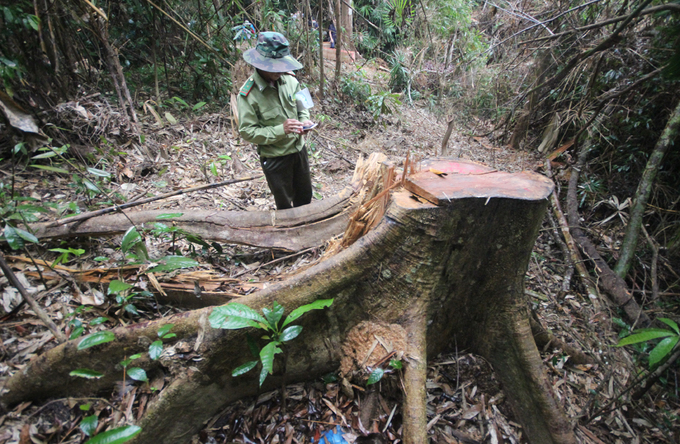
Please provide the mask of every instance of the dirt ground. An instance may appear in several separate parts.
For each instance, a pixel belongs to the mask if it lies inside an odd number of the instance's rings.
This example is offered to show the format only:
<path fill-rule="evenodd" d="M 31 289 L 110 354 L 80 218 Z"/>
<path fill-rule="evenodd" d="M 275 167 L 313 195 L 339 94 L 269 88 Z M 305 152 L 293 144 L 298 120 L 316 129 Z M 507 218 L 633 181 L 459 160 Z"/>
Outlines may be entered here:
<path fill-rule="evenodd" d="M 576 276 L 568 288 L 562 288 L 569 269 L 552 223 L 547 217 L 533 254 L 527 276 L 527 295 L 541 322 L 565 342 L 575 345 L 592 356 L 593 364 L 574 365 L 558 348 L 541 350 L 549 378 L 582 443 L 676 443 L 678 404 L 667 392 L 677 383 L 667 380 L 665 388 L 655 388 L 639 402 L 617 402 L 635 375 L 636 368 L 627 350 L 612 347 L 618 340 L 612 319 L 616 317 L 615 309 L 596 310 L 581 291 Z M 399 371 L 395 370 L 376 385 L 345 387 L 336 376 L 287 387 L 288 409 L 283 412 L 278 391 L 239 401 L 215 416 L 191 442 L 198 443 L 318 443 L 324 434 L 337 429 L 347 442 L 399 443 L 401 425 Z M 93 165 L 114 174 L 107 188 L 129 201 L 178 189 L 255 174 L 261 170 L 255 150 L 233 133 L 229 110 L 197 116 L 175 113 L 177 123 L 159 126 L 153 115 L 140 113 L 144 138 L 120 144 L 111 140 L 102 144 L 111 154 L 109 163 Z M 403 107 L 375 123 L 368 112 L 337 101 L 332 97 L 317 101 L 312 120 L 323 121 L 311 135 L 309 149 L 315 200 L 333 196 L 349 182 L 357 158 L 379 151 L 400 167 L 409 153 L 419 159 L 439 155 L 448 119 L 429 111 L 423 102 Z M 524 443 L 521 427 L 514 421 L 492 368 L 483 359 L 452 347 L 450 354 L 431 358 L 428 377 L 428 426 L 436 443 Z M 47 248 L 84 248 L 84 255 L 69 258 L 56 273 L 42 266 L 43 282 L 23 253 L 7 257 L 27 289 L 36 295 L 57 325 L 69 334 L 75 329 L 74 318 L 85 324 L 102 315 L 110 320 L 106 327 L 128 324 L 181 310 L 149 300 L 137 303 L 138 315 L 126 312 L 97 285 L 75 285 L 65 276 L 76 269 L 105 268 L 112 270 L 126 261 L 119 249 L 121 237 L 53 242 L 35 252 L 36 256 L 52 262 L 58 255 Z M 0 418 L 0 443 L 77 443 L 86 440 L 79 426 L 81 419 L 95 411 L 99 416 L 99 431 L 135 421 L 157 394 L 150 387 L 163 388 L 163 377 L 146 384 L 122 384 L 112 393 L 89 399 L 60 399 L 14 406 Z M 318 260 L 325 247 L 269 265 L 273 252 L 226 244 L 221 253 L 199 256 L 199 271 L 229 282 L 220 289 L 234 295 L 244 295 Z M 20 369 L 33 357 L 55 344 L 52 336 L 29 308 L 18 308 L 20 298 L 3 277 L 1 339 L 0 377 L 4 379 Z M 503 171 L 542 170 L 542 160 L 535 154 L 497 145 L 474 134 L 488 131 L 493 122 L 456 122 L 446 155 L 481 162 Z M 264 178 L 153 202 L 136 209 L 214 209 L 255 211 L 275 208 Z M 70 176 L 28 169 L 14 172 L 16 193 L 43 203 L 73 202 L 84 210 L 88 199 Z M 150 257 L 157 257 L 177 248 L 189 253 L 188 242 L 149 241 Z M 76 104 L 92 112 L 102 105 L 95 97 Z M 6 184 L 13 175 L 9 162 L 3 162 L 0 171 Z M 64 103 L 64 114 L 77 105 Z M 164 279 L 181 281 L 176 274 Z M 56 212 L 42 218 L 56 219 Z"/>

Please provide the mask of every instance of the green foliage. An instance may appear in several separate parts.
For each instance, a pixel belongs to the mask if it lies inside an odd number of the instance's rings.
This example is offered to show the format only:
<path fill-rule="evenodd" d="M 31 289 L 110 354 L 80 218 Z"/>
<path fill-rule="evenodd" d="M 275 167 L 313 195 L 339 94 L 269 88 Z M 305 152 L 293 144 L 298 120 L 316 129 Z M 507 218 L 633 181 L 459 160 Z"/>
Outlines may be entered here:
<path fill-rule="evenodd" d="M 216 307 L 209 316 L 210 325 L 214 328 L 228 329 L 232 330 L 252 327 L 260 330 L 265 334 L 261 337 L 268 342 L 260 351 L 252 339 L 248 339 L 248 346 L 255 360 L 249 361 L 236 368 L 232 372 L 233 377 L 239 376 L 246 373 L 256 367 L 258 363 L 257 357 L 262 366 L 259 378 L 259 385 L 262 386 L 268 374 L 272 374 L 275 355 L 283 352 L 281 347 L 286 343 L 297 337 L 302 332 L 302 326 L 293 325 L 288 326 L 293 322 L 309 311 L 326 308 L 332 304 L 333 300 L 318 300 L 310 304 L 304 305 L 292 311 L 287 317 L 283 320 L 284 307 L 274 301 L 273 308 L 262 308 L 263 316 L 248 306 L 238 303 L 231 303 L 224 306 Z"/>
<path fill-rule="evenodd" d="M 110 342 L 115 340 L 115 334 L 109 331 L 100 331 L 87 336 L 82 339 L 77 346 L 77 349 L 80 350 L 86 349 L 94 346 Z"/>
<path fill-rule="evenodd" d="M 127 371 L 128 376 L 132 379 L 136 381 L 146 382 L 148 379 L 147 375 L 144 369 L 137 367 L 132 367 L 134 368 L 129 368 Z"/>
<path fill-rule="evenodd" d="M 382 11 L 383 15 L 383 22 L 387 27 L 394 28 L 399 28 L 402 26 L 409 26 L 413 20 L 411 0 L 386 0 L 384 4 L 388 7 Z"/>
<path fill-rule="evenodd" d="M 670 329 L 648 328 L 635 330 L 631 335 L 621 339 L 617 345 L 619 347 L 623 346 L 648 342 L 658 339 L 663 339 L 649 352 L 649 367 L 654 368 L 668 357 L 674 349 L 680 339 L 680 330 L 677 324 L 673 320 L 666 318 L 659 318 L 658 320 L 668 325 Z"/>
<path fill-rule="evenodd" d="M 376 383 L 380 381 L 386 373 L 387 373 L 391 370 L 378 366 L 371 372 L 367 381 L 367 385 L 371 385 Z M 389 367 L 394 370 L 402 370 L 402 364 L 401 360 L 395 359 L 391 359 L 388 364 Z"/>
<path fill-rule="evenodd" d="M 369 376 L 367 383 L 367 385 L 371 385 L 376 383 L 380 381 L 384 375 L 385 371 L 383 368 L 379 367 L 375 369 L 374 369 Z"/>
<path fill-rule="evenodd" d="M 72 376 L 81 377 L 87 379 L 98 379 L 105 375 L 100 372 L 93 370 L 85 368 L 80 368 L 82 369 L 77 369 L 70 372 L 69 375 Z"/>
<path fill-rule="evenodd" d="M 134 426 L 130 425 L 116 428 L 93 436 L 96 431 L 99 424 L 98 414 L 93 414 L 82 419 L 79 427 L 84 434 L 91 437 L 85 444 L 122 444 L 128 441 L 138 434 L 142 429 L 138 426 Z M 85 404 L 80 406 L 81 410 L 86 412 L 90 410 L 91 406 L 90 404 Z"/>
<path fill-rule="evenodd" d="M 81 336 L 85 331 L 85 326 L 81 320 L 76 317 L 80 314 L 91 310 L 91 307 L 87 307 L 83 305 L 81 305 L 74 310 L 69 316 L 74 319 L 69 320 L 68 327 L 71 328 L 71 333 L 68 339 L 75 339 Z M 89 326 L 93 326 L 100 325 L 106 323 L 109 319 L 105 317 L 98 317 L 89 322 Z"/>
<path fill-rule="evenodd" d="M 409 83 L 409 77 L 407 68 L 405 67 L 406 61 L 406 56 L 403 51 L 395 50 L 390 60 L 391 68 L 388 86 L 392 92 L 403 92 L 407 87 Z"/>
<path fill-rule="evenodd" d="M 1 238 L 4 239 L 13 250 L 19 250 L 24 248 L 26 242 L 34 243 L 38 244 L 38 240 L 31 232 L 18 227 L 18 223 L 23 223 L 29 231 L 30 230 L 28 224 L 38 220 L 38 214 L 43 213 L 47 213 L 50 211 L 43 206 L 35 204 L 36 199 L 29 197 L 15 196 L 10 196 L 12 188 L 4 183 L 0 183 L 0 218 L 4 225 Z"/>
<path fill-rule="evenodd" d="M 84 443 L 86 444 L 122 444 L 128 441 L 141 432 L 141 427 L 133 425 L 129 425 L 127 426 L 119 427 L 99 434 Z"/>
<path fill-rule="evenodd" d="M 6 6 L 0 6 L 0 22 L 4 25 L 0 30 L 0 37 L 5 33 L 23 34 L 30 33 L 35 33 L 39 28 L 39 18 L 33 14 L 30 3 L 20 1 L 16 1 Z M 13 51 L 3 51 L 4 57 L 0 56 L 0 78 L 3 83 L 4 88 L 12 97 L 13 93 L 12 86 L 23 81 L 27 73 L 25 66 Z M 0 47 L 5 39 L 0 38 Z"/>
<path fill-rule="evenodd" d="M 476 3 L 463 0 L 443 0 L 432 4 L 434 11 L 432 15 L 432 28 L 434 32 L 446 41 L 455 43 L 454 59 L 461 65 L 470 67 L 472 66 L 481 67 L 485 65 L 488 57 L 487 51 L 488 45 L 478 27 L 473 25 L 473 9 Z M 455 41 L 450 40 L 455 37 Z"/>
<path fill-rule="evenodd" d="M 180 111 L 186 111 L 190 110 L 195 112 L 201 110 L 208 103 L 204 101 L 200 101 L 192 106 L 183 99 L 177 96 L 173 96 L 172 98 L 165 100 L 165 104 L 170 106 Z M 170 123 L 177 123 L 176 121 Z"/>
<path fill-rule="evenodd" d="M 383 115 L 388 115 L 393 113 L 398 105 L 401 105 L 401 101 L 399 100 L 400 94 L 395 93 L 391 93 L 387 91 L 382 91 L 378 93 L 370 96 L 366 99 L 366 107 L 372 115 L 374 120 L 378 120 Z"/>
<path fill-rule="evenodd" d="M 84 418 L 81 422 L 80 427 L 84 434 L 88 436 L 92 436 L 96 431 L 98 424 L 98 416 L 95 414 Z"/>
<path fill-rule="evenodd" d="M 584 175 L 585 177 L 584 181 L 578 185 L 579 207 L 582 207 L 587 200 L 592 204 L 596 201 L 600 199 L 600 197 L 604 191 L 604 186 L 601 180 L 598 176 L 588 175 Z"/>
<path fill-rule="evenodd" d="M 231 157 L 227 155 L 219 155 L 216 160 L 209 161 L 208 166 L 211 173 L 215 176 L 219 176 L 218 168 L 222 170 L 222 174 L 227 174 L 227 166 L 231 160 Z"/>
<path fill-rule="evenodd" d="M 149 269 L 148 272 L 152 273 L 157 272 L 162 272 L 173 271 L 179 269 L 196 267 L 200 264 L 193 259 L 187 258 L 183 256 L 166 256 L 156 260 L 160 264 L 156 266 Z"/>
<path fill-rule="evenodd" d="M 78 257 L 85 253 L 85 249 L 77 249 L 68 247 L 67 249 L 61 248 L 57 248 L 49 249 L 49 251 L 60 253 L 56 260 L 52 263 L 52 267 L 53 267 L 59 264 L 65 263 L 69 261 L 69 256 L 72 255 Z"/>
<path fill-rule="evenodd" d="M 138 231 L 136 226 L 131 226 L 126 232 L 123 237 L 121 244 L 121 248 L 124 253 L 126 253 L 126 257 L 130 258 L 137 262 L 146 262 L 149 258 L 148 251 L 143 238 Z"/>
<path fill-rule="evenodd" d="M 116 303 L 120 305 L 123 311 L 135 316 L 139 315 L 137 308 L 133 303 L 135 300 L 151 298 L 152 294 L 146 290 L 138 292 L 134 291 L 128 291 L 135 287 L 120 280 L 112 280 L 109 284 L 107 291 L 107 295 L 113 295 L 115 299 Z"/>
<path fill-rule="evenodd" d="M 365 73 L 360 70 L 341 77 L 340 86 L 342 93 L 356 104 L 361 106 L 365 105 L 364 104 L 371 94 L 371 89 L 370 85 L 367 81 Z"/>

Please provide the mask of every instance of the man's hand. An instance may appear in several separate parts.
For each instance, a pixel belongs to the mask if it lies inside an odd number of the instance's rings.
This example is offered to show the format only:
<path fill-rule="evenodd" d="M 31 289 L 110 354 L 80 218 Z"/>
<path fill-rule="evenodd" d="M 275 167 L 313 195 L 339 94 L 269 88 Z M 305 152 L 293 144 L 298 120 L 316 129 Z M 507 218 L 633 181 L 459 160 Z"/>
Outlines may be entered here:
<path fill-rule="evenodd" d="M 302 126 L 303 128 L 303 123 L 295 119 L 288 119 L 284 121 L 283 125 L 285 134 L 289 134 L 293 133 L 297 134 L 301 134 L 303 133 Z"/>
<path fill-rule="evenodd" d="M 305 129 L 303 128 L 307 127 L 311 127 L 315 125 L 314 124 L 311 120 L 307 120 L 303 122 L 302 123 L 303 129 L 303 133 L 305 134 L 311 130 L 311 128 Z"/>

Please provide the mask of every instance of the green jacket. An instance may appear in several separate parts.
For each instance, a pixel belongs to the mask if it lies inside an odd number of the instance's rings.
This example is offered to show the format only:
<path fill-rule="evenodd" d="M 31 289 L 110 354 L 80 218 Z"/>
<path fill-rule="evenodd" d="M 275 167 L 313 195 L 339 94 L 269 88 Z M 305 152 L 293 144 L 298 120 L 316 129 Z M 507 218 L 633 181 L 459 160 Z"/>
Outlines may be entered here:
<path fill-rule="evenodd" d="M 309 119 L 310 115 L 308 110 L 297 112 L 295 93 L 301 90 L 296 77 L 289 75 L 283 75 L 278 81 L 278 89 L 271 87 L 256 71 L 244 84 L 238 95 L 237 106 L 239 121 L 239 134 L 247 141 L 257 145 L 258 153 L 264 157 L 279 157 L 301 151 L 304 145 L 304 136 L 297 134 L 284 134 L 283 123 L 286 119 L 296 119 L 302 122 Z"/>

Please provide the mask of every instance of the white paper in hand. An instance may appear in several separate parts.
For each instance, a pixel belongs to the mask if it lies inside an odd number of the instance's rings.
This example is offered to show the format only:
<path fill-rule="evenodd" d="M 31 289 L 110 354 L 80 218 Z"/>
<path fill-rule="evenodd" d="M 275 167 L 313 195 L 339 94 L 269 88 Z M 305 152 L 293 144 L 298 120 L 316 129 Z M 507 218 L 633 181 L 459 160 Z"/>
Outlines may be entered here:
<path fill-rule="evenodd" d="M 295 94 L 297 110 L 301 111 L 312 108 L 314 104 L 309 91 L 307 87 Z"/>

